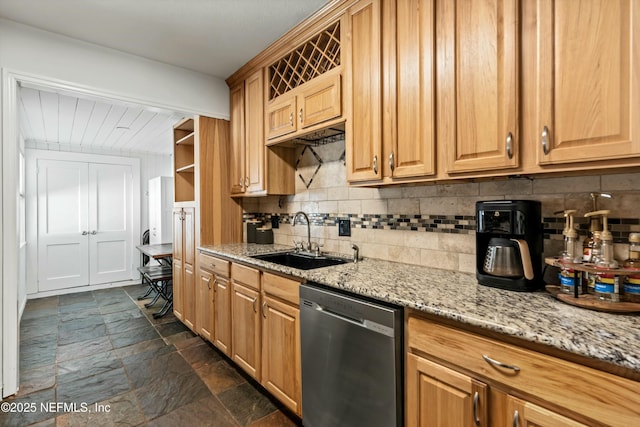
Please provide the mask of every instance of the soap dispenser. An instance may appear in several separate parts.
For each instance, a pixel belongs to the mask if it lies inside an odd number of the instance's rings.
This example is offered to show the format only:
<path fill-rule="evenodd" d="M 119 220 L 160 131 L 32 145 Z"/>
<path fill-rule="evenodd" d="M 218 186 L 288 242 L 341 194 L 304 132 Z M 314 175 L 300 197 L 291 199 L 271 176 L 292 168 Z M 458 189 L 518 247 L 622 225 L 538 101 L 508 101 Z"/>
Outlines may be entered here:
<path fill-rule="evenodd" d="M 599 232 L 602 228 L 600 217 L 596 215 L 590 217 L 588 236 L 583 242 L 583 261 L 588 263 L 596 261 L 593 258 L 593 247 L 595 242 L 594 237 L 594 232 Z M 594 212 L 598 211 L 598 198 L 612 198 L 612 195 L 608 193 L 596 193 L 592 192 L 590 195 L 592 202 L 592 211 Z"/>
<path fill-rule="evenodd" d="M 565 227 L 563 231 L 564 239 L 564 250 L 562 254 L 562 259 L 567 262 L 576 263 L 580 263 L 581 258 L 578 254 L 577 246 L 578 240 L 578 234 L 574 226 L 574 214 L 578 211 L 574 210 L 566 210 L 562 212 L 565 219 Z"/>
<path fill-rule="evenodd" d="M 565 218 L 565 227 L 563 231 L 564 239 L 564 249 L 561 255 L 561 260 L 567 263 L 581 263 L 582 257 L 578 250 L 578 234 L 574 226 L 574 215 L 577 210 L 563 210 L 555 213 L 562 213 Z M 580 273 L 567 266 L 563 266 L 560 270 L 559 275 L 560 287 L 561 291 L 565 293 L 574 294 L 576 284 L 580 284 L 579 275 Z"/>
<path fill-rule="evenodd" d="M 608 220 L 609 210 L 601 210 L 587 213 L 586 212 L 585 217 L 599 216 L 602 220 L 602 230 L 600 234 L 601 246 L 601 254 L 599 259 L 596 263 L 597 270 L 603 270 L 614 269 L 618 267 L 618 262 L 614 259 L 613 250 L 613 238 L 611 233 L 608 229 Z M 614 302 L 620 301 L 620 287 L 615 274 L 604 271 L 598 271 L 596 274 L 594 292 L 597 298 L 607 301 Z"/>
<path fill-rule="evenodd" d="M 585 217 L 592 217 L 597 216 L 602 219 L 602 229 L 600 234 L 601 246 L 601 252 L 599 260 L 597 260 L 596 265 L 603 268 L 618 268 L 618 263 L 614 258 L 613 239 L 612 234 L 608 229 L 608 216 L 610 213 L 609 209 L 590 212 L 585 214 Z"/>

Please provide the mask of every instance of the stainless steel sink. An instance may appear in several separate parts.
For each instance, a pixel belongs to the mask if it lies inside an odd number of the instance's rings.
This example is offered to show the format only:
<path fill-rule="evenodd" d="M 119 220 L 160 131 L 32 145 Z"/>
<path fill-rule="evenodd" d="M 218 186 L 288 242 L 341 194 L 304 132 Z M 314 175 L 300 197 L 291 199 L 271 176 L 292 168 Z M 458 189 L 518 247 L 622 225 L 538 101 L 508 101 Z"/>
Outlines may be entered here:
<path fill-rule="evenodd" d="M 321 256 L 308 255 L 294 252 L 287 252 L 283 253 L 275 253 L 256 255 L 252 256 L 251 258 L 259 259 L 281 265 L 303 270 L 308 270 L 342 264 L 349 262 L 348 260 L 340 258 Z"/>

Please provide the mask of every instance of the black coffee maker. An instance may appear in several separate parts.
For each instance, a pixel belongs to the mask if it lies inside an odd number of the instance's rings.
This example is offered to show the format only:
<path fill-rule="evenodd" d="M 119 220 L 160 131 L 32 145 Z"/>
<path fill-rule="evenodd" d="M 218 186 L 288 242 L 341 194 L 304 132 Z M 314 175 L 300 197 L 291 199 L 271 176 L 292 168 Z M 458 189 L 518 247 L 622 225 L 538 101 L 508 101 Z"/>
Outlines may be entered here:
<path fill-rule="evenodd" d="M 476 276 L 479 283 L 483 285 L 504 289 L 518 291 L 532 291 L 543 287 L 542 276 L 543 229 L 541 219 L 541 203 L 537 201 L 523 200 L 498 200 L 476 202 Z"/>

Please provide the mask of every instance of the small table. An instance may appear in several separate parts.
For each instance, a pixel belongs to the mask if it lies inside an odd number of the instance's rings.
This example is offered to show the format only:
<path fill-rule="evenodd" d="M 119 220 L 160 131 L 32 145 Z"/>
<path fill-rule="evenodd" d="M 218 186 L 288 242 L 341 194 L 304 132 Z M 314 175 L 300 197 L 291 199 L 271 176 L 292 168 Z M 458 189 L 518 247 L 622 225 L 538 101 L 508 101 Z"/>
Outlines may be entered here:
<path fill-rule="evenodd" d="M 172 290 L 169 290 L 172 279 L 171 273 L 173 249 L 171 243 L 162 244 L 140 245 L 135 247 L 142 253 L 157 261 L 161 266 L 142 266 L 138 269 L 149 284 L 149 288 L 146 293 L 137 299 L 142 300 L 148 298 L 154 290 L 156 294 L 151 302 L 145 304 L 145 308 L 149 308 L 155 304 L 160 297 L 165 298 L 165 303 L 160 311 L 153 314 L 154 319 L 164 316 L 173 306 L 172 295 Z"/>

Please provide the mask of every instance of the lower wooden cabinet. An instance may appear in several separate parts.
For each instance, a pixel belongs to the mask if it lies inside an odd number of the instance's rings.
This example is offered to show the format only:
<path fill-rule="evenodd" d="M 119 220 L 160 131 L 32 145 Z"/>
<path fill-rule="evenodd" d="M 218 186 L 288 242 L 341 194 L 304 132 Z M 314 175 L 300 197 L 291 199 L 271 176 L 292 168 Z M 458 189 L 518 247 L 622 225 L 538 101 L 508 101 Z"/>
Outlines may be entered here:
<path fill-rule="evenodd" d="M 198 283 L 198 325 L 197 332 L 227 355 L 231 356 L 231 290 L 229 282 L 230 262 L 201 252 L 198 259 L 199 272 Z"/>
<path fill-rule="evenodd" d="M 406 420 L 406 426 L 488 426 L 487 413 L 487 388 L 486 384 L 468 376 L 413 354 L 408 354 L 406 361 L 406 405 L 407 409 Z"/>
<path fill-rule="evenodd" d="M 233 263 L 231 267 L 232 293 L 231 299 L 232 313 L 231 325 L 233 349 L 231 358 L 235 362 L 252 377 L 260 382 L 260 365 L 261 361 L 260 352 L 260 317 L 258 309 L 260 305 L 260 270 Z"/>
<path fill-rule="evenodd" d="M 300 312 L 298 304 L 282 297 L 285 293 L 297 295 L 299 284 L 298 282 L 265 273 L 263 281 L 262 334 L 262 385 L 294 413 L 301 415 L 301 370 L 300 347 Z M 274 283 L 277 287 L 272 291 Z"/>
<path fill-rule="evenodd" d="M 406 412 L 407 426 L 493 426 L 497 427 L 518 426 L 538 426 L 542 427 L 596 425 L 623 426 L 636 425 L 640 417 L 640 383 L 635 381 L 467 331 L 424 318 L 418 313 L 409 310 L 407 317 Z"/>
<path fill-rule="evenodd" d="M 214 274 L 206 269 L 200 268 L 198 277 L 197 312 L 197 333 L 208 341 L 213 341 L 213 318 L 214 290 L 213 286 L 214 278 Z"/>
<path fill-rule="evenodd" d="M 301 417 L 302 413 L 301 403 L 302 399 L 300 339 L 299 281 L 262 271 L 258 269 L 227 261 L 201 252 L 199 256 L 198 295 L 198 333 L 212 343 L 294 413 Z"/>

